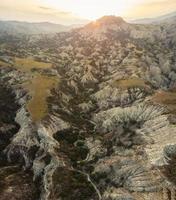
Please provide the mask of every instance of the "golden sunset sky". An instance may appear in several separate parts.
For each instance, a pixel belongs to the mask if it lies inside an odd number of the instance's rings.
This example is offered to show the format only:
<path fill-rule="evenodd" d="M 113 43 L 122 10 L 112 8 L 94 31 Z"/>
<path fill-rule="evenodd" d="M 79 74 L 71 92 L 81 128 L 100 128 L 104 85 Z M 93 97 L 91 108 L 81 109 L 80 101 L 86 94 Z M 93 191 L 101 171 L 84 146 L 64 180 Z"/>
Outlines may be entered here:
<path fill-rule="evenodd" d="M 87 22 L 89 20 L 94 20 L 102 16 L 107 15 L 114 15 L 121 16 L 128 20 L 132 19 L 143 18 L 148 18 L 166 14 L 170 12 L 176 11 L 176 0 L 0 0 L 0 20 L 15 20 L 35 22 L 47 21 L 56 23 L 65 24 L 79 24 Z"/>

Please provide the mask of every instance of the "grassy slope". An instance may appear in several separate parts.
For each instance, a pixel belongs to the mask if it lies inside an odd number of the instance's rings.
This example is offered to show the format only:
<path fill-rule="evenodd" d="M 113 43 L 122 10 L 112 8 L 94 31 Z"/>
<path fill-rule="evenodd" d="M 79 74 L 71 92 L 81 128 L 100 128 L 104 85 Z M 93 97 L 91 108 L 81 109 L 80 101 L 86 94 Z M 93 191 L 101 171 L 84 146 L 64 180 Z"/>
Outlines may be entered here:
<path fill-rule="evenodd" d="M 140 88 L 146 88 L 148 87 L 144 80 L 137 78 L 130 78 L 128 79 L 124 79 L 115 81 L 115 83 L 113 84 L 116 88 L 117 87 L 124 89 L 135 88 L 135 87 Z"/>
<path fill-rule="evenodd" d="M 32 70 L 33 69 L 46 69 L 51 68 L 52 64 L 50 63 L 39 62 L 34 60 L 35 59 L 29 58 L 15 58 L 15 64 L 14 66 L 18 69 L 22 71 L 28 72 Z"/>
<path fill-rule="evenodd" d="M 31 97 L 27 104 L 27 107 L 34 122 L 37 122 L 43 119 L 47 114 L 48 113 L 47 98 L 50 94 L 49 91 L 54 87 L 56 87 L 59 81 L 57 77 L 51 75 L 47 75 L 41 72 L 43 70 L 48 69 L 52 67 L 52 64 L 50 63 L 38 62 L 31 58 L 14 58 L 14 63 L 13 67 L 29 76 L 29 80 L 22 85 L 24 88 L 28 90 Z M 8 64 L 0 61 L 0 66 L 8 66 Z"/>
<path fill-rule="evenodd" d="M 176 114 L 176 92 L 174 91 L 160 91 L 156 93 L 155 94 L 152 99 L 154 102 L 158 103 L 167 107 L 171 113 Z"/>
<path fill-rule="evenodd" d="M 47 115 L 48 111 L 47 100 L 46 102 L 48 95 L 49 97 L 50 93 L 49 91 L 53 88 L 57 86 L 58 82 L 58 81 L 57 77 L 49 77 L 45 75 L 43 75 L 37 74 L 31 81 L 31 82 L 26 84 L 26 88 L 28 89 L 30 94 L 32 97 L 29 101 L 27 105 L 27 107 L 30 113 L 33 120 L 34 121 L 36 122 L 41 120 L 41 119 Z"/>

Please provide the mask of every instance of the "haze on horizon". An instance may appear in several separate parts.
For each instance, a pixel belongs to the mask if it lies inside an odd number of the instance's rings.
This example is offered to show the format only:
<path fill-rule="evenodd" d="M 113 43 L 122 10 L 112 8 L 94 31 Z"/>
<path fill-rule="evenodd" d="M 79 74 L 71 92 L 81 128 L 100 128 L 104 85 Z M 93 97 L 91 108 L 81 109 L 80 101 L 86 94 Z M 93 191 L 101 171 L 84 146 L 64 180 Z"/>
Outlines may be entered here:
<path fill-rule="evenodd" d="M 22 21 L 37 22 L 46 21 L 51 22 L 68 25 L 75 24 L 82 24 L 87 22 L 98 18 L 105 15 L 116 15 L 121 16 L 128 20 L 134 19 L 155 17 L 161 15 L 163 15 L 176 10 L 176 0 L 63 0 L 15 0 L 1 0 L 0 5 L 0 20 L 17 20 Z"/>

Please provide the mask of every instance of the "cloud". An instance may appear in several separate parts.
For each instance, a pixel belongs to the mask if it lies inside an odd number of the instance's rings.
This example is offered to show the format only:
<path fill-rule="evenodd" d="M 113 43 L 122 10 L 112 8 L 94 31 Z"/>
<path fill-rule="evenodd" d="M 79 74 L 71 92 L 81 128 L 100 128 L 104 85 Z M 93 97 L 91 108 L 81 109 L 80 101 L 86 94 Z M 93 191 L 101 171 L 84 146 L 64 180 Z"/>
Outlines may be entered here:
<path fill-rule="evenodd" d="M 54 8 L 54 3 L 56 0 L 46 0 L 39 1 L 33 0 L 0 0 L 0 19 L 11 20 L 29 21 L 33 22 L 46 21 L 62 24 L 70 25 L 71 24 L 83 24 L 89 21 L 83 18 L 78 16 L 93 16 L 91 17 L 102 15 L 105 13 L 110 14 L 111 10 L 113 15 L 118 11 L 123 17 L 132 19 L 137 18 L 144 18 L 153 17 L 165 14 L 176 10 L 176 0 L 119 0 L 114 4 L 115 0 L 85 0 L 83 5 L 83 0 L 68 0 L 69 4 L 62 0 L 57 0 L 57 5 Z M 109 10 L 105 12 L 107 6 Z M 96 2 L 102 2 L 101 5 Z M 49 4 L 44 4 L 45 1 Z M 97 7 L 93 6 L 97 4 Z M 108 7 L 107 4 L 111 5 Z"/>
<path fill-rule="evenodd" d="M 50 8 L 51 7 L 37 6 L 39 7 L 35 7 L 42 11 L 47 12 L 56 13 L 56 12 L 62 15 L 67 15 L 71 14 L 71 12 L 67 12 L 56 9 Z"/>
<path fill-rule="evenodd" d="M 157 0 L 153 1 L 152 1 L 148 3 L 149 2 L 144 3 L 143 6 L 150 8 L 148 7 L 152 8 L 150 6 L 158 7 L 163 8 L 166 6 L 166 7 L 170 7 L 175 6 L 172 8 L 176 9 L 175 4 L 176 6 L 176 1 L 174 0 L 160 0 L 156 1 Z"/>
<path fill-rule="evenodd" d="M 5 4 L 1 4 L 0 7 L 0 19 L 5 20 L 14 20 L 25 21 L 36 22 L 47 21 L 55 23 L 68 25 L 73 24 L 82 24 L 87 23 L 87 19 L 83 19 L 73 14 L 72 12 L 68 12 L 57 9 L 52 8 L 48 7 L 35 5 L 31 4 L 30 6 L 13 6 Z"/>
<path fill-rule="evenodd" d="M 38 6 L 39 9 L 46 10 L 54 10 L 51 8 L 42 6 Z"/>
<path fill-rule="evenodd" d="M 39 17 L 40 18 L 51 21 L 57 23 L 65 24 L 69 24 L 69 25 L 74 23 L 83 24 L 88 22 L 88 20 L 86 19 L 81 18 L 71 12 L 68 12 L 57 9 L 52 8 L 48 7 L 38 6 L 35 10 L 35 15 L 36 13 Z M 34 10 L 33 11 L 34 13 Z"/>
<path fill-rule="evenodd" d="M 40 9 L 36 11 L 38 12 L 42 12 L 43 13 L 57 15 L 55 14 L 62 16 L 67 16 L 65 17 L 69 16 L 72 16 L 73 18 L 73 16 L 72 12 L 68 12 L 56 9 L 55 9 L 48 7 L 38 6 L 37 9 Z"/>
<path fill-rule="evenodd" d="M 127 17 L 132 18 L 139 18 L 148 17 L 146 18 L 155 17 L 161 15 L 168 14 L 166 13 L 172 12 L 176 10 L 176 1 L 174 0 L 157 0 L 151 1 L 153 0 L 147 1 L 147 0 L 142 3 L 141 3 L 135 7 L 129 10 L 125 14 Z"/>

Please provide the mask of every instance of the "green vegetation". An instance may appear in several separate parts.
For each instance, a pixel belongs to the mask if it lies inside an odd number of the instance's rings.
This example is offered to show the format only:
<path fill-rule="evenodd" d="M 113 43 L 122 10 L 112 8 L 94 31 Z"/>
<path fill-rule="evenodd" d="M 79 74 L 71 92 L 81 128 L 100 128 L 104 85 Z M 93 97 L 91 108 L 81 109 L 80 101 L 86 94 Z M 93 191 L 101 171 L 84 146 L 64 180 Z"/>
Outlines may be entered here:
<path fill-rule="evenodd" d="M 9 166 L 7 167 L 1 167 L 0 170 L 0 193 L 1 199 L 8 200 L 6 199 L 19 199 L 28 200 L 32 199 L 35 200 L 39 198 L 39 190 L 33 182 L 32 178 L 33 174 L 30 172 L 25 172 L 18 166 Z"/>
<path fill-rule="evenodd" d="M 64 200 L 74 200 L 72 199 L 81 200 L 96 199 L 94 189 L 90 183 L 89 181 L 88 183 L 87 177 L 79 172 L 71 170 L 70 170 L 66 168 L 59 167 L 54 173 L 53 176 L 53 182 L 54 187 L 50 195 L 50 199 L 58 199 L 60 198 Z"/>

